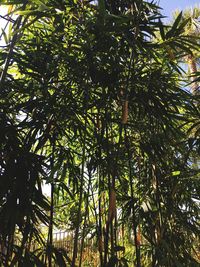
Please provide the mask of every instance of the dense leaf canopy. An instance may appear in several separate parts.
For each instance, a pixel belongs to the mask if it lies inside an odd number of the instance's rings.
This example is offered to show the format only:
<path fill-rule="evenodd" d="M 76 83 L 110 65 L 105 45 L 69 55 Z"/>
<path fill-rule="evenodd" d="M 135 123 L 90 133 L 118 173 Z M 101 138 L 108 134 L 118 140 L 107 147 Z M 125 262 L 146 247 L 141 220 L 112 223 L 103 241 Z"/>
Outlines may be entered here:
<path fill-rule="evenodd" d="M 53 260 L 57 266 L 88 266 L 81 263 L 85 237 L 94 239 L 99 252 L 100 266 L 171 266 L 198 266 L 199 206 L 200 187 L 199 180 L 200 127 L 199 94 L 192 94 L 189 89 L 190 80 L 182 68 L 182 63 L 185 56 L 198 54 L 199 38 L 187 32 L 189 20 L 184 18 L 180 12 L 172 26 L 167 26 L 162 23 L 162 16 L 156 3 L 136 0 L 118 1 L 105 0 L 93 1 L 41 0 L 14 1 L 2 1 L 1 5 L 8 6 L 8 15 L 4 16 L 8 23 L 7 27 L 2 33 L 6 42 L 0 49 L 1 74 L 0 83 L 1 96 L 0 101 L 0 234 L 1 251 L 0 260 L 5 266 L 51 266 Z M 52 247 L 52 232 L 55 227 L 62 229 L 70 229 L 74 232 L 73 253 L 72 258 L 63 250 Z M 45 197 L 42 186 L 46 183 L 51 185 L 51 198 Z M 34 251 L 29 249 L 32 242 L 38 242 L 38 248 Z M 45 224 L 49 228 L 47 238 L 41 229 Z M 81 249 L 78 249 L 78 239 L 81 239 Z M 124 252 L 121 257 L 117 251 Z"/>

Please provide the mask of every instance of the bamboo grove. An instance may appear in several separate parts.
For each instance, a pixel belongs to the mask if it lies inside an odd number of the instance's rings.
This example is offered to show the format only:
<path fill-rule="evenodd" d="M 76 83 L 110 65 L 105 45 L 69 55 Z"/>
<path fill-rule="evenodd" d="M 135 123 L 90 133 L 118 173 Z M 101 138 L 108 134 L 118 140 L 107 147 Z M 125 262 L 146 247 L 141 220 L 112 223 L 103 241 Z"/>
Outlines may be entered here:
<path fill-rule="evenodd" d="M 0 82 L 0 147 L 0 261 L 3 266 L 72 266 L 88 266 L 83 261 L 84 246 L 86 238 L 95 240 L 100 266 L 174 267 L 185 266 L 199 266 L 199 202 L 200 190 L 199 177 L 200 127 L 199 98 L 198 89 L 194 95 L 190 89 L 191 81 L 198 85 L 199 73 L 190 73 L 191 79 L 187 74 L 184 59 L 198 54 L 199 37 L 185 32 L 190 21 L 179 14 L 171 26 L 163 25 L 162 11 L 154 1 L 132 0 L 123 1 L 101 0 L 97 1 L 71 0 L 38 0 L 20 1 L 1 1 L 0 8 L 5 7 L 8 13 L 3 17 L 8 23 L 1 36 L 5 43 L 0 48 L 1 73 Z M 53 247 L 53 230 L 57 229 L 70 229 L 73 233 L 73 253 L 71 258 L 64 249 Z M 51 197 L 46 197 L 43 188 L 44 184 L 51 184 Z M 31 243 L 37 243 L 37 249 L 30 250 Z M 47 227 L 47 233 L 42 232 L 43 225 Z"/>

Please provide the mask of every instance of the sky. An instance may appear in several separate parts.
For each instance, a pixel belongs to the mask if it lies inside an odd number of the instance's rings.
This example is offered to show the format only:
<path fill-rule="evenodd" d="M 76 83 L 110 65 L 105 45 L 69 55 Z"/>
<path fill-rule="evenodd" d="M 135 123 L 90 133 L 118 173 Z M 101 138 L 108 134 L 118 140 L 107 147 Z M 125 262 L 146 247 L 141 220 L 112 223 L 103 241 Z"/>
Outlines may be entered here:
<path fill-rule="evenodd" d="M 193 7 L 195 5 L 199 5 L 200 7 L 200 0 L 155 0 L 163 9 L 163 14 L 169 17 L 174 10 L 178 9 L 182 10 L 188 7 Z M 0 8 L 0 13 L 4 13 L 3 11 L 2 5 Z M 2 15 L 4 14 L 0 14 Z"/>
<path fill-rule="evenodd" d="M 163 8 L 163 12 L 162 10 L 163 15 L 164 15 L 170 18 L 173 11 L 179 9 L 180 11 L 185 9 L 186 8 L 194 7 L 196 5 L 200 6 L 200 0 L 156 0 L 160 7 L 161 6 Z"/>

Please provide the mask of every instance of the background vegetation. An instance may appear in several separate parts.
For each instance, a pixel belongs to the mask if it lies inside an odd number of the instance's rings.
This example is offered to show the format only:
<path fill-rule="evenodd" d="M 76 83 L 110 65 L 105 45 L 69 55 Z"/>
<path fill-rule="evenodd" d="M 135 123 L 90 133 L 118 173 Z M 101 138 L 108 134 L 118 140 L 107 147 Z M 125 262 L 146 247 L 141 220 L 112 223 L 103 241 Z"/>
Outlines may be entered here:
<path fill-rule="evenodd" d="M 156 267 L 198 266 L 199 206 L 200 186 L 199 181 L 200 125 L 199 114 L 199 71 L 191 68 L 188 76 L 184 63 L 187 58 L 191 64 L 198 56 L 199 42 L 198 31 L 193 32 L 192 23 L 198 21 L 180 13 L 171 26 L 163 25 L 160 9 L 155 2 L 137 0 L 117 1 L 38 0 L 20 1 L 14 0 L 9 2 L 3 0 L 1 6 L 8 6 L 8 14 L 3 17 L 7 22 L 7 27 L 2 33 L 5 43 L 0 50 L 1 73 L 0 82 L 1 97 L 0 102 L 0 225 L 1 263 L 6 266 L 88 266 L 82 261 L 86 238 L 94 241 L 99 257 L 99 266 L 149 266 Z M 70 229 L 73 233 L 73 252 L 71 256 L 65 250 L 53 246 L 53 230 L 56 226 L 59 229 Z M 45 197 L 42 186 L 47 183 L 51 185 L 51 198 Z M 45 224 L 48 228 L 47 239 L 41 229 Z M 30 249 L 32 243 L 38 243 L 37 249 Z M 189 87 L 192 82 L 192 91 Z"/>

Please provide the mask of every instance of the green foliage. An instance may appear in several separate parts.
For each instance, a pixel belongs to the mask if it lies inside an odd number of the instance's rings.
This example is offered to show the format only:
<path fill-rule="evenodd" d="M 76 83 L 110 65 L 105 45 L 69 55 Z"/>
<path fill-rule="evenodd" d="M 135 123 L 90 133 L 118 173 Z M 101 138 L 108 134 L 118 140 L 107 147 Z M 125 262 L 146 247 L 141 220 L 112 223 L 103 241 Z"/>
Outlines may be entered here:
<path fill-rule="evenodd" d="M 0 240 L 3 245 L 2 254 L 2 263 L 6 266 L 14 266 L 17 262 L 21 266 L 50 266 L 52 260 L 58 266 L 81 264 L 85 238 L 95 239 L 98 245 L 101 266 L 186 266 L 197 266 L 196 243 L 199 232 L 199 166 L 198 161 L 200 146 L 198 134 L 199 116 L 198 97 L 191 94 L 186 88 L 187 81 L 183 81 L 184 74 L 177 62 L 185 55 L 198 48 L 198 39 L 187 35 L 184 31 L 190 21 L 180 13 L 171 27 L 164 25 L 159 9 L 154 2 L 138 1 L 98 1 L 98 6 L 91 1 L 29 1 L 25 4 L 19 1 L 11 1 L 14 6 L 13 32 L 4 49 L 0 50 L 1 73 L 0 86 L 1 93 L 0 112 Z M 52 222 L 58 227 L 71 228 L 74 232 L 74 250 L 71 258 L 65 250 L 55 249 L 52 244 Z M 52 184 L 51 204 L 41 191 L 44 183 Z M 41 225 L 49 225 L 48 241 L 41 234 Z M 33 251 L 26 249 L 35 239 L 39 248 Z M 20 244 L 16 245 L 14 235 L 18 237 Z M 123 236 L 119 240 L 117 235 L 121 230 Z M 82 242 L 78 250 L 78 238 Z"/>

